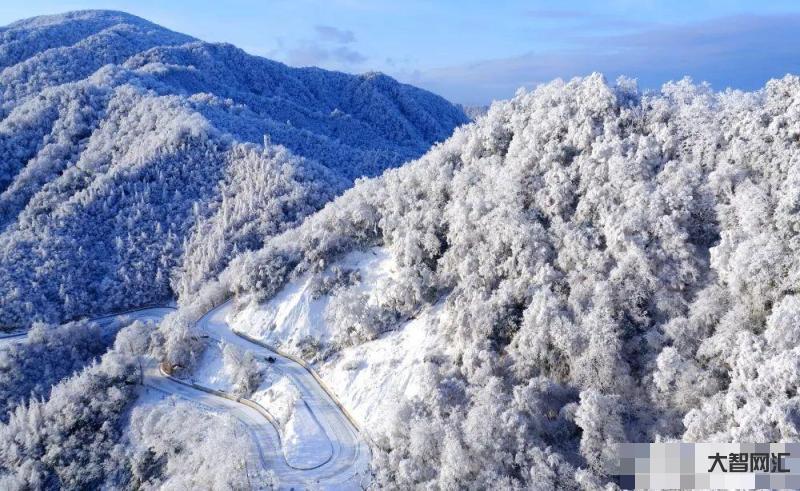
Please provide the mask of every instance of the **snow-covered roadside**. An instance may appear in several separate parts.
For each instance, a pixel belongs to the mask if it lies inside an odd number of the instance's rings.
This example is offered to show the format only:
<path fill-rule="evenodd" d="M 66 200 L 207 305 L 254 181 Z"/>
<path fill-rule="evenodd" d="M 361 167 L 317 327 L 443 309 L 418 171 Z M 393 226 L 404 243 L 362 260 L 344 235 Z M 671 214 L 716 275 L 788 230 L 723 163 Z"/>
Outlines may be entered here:
<path fill-rule="evenodd" d="M 15 332 L 11 333 L 5 333 L 0 336 L 0 349 L 10 346 L 14 344 L 22 342 L 25 340 L 27 333 L 25 332 Z"/>
<path fill-rule="evenodd" d="M 289 378 L 274 371 L 267 375 L 267 379 L 250 398 L 269 410 L 279 423 L 283 449 L 285 458 L 291 466 L 299 468 L 313 468 L 323 464 L 332 458 L 332 445 L 328 436 L 310 412 L 300 395 L 298 389 Z"/>
<path fill-rule="evenodd" d="M 265 361 L 259 361 L 258 365 L 263 374 L 263 380 L 253 394 L 245 397 L 258 403 L 268 411 L 278 423 L 282 449 L 287 463 L 294 468 L 307 469 L 319 466 L 332 459 L 332 446 L 329 438 L 310 412 L 300 396 L 298 389 L 289 378 L 282 374 Z M 235 384 L 232 367 L 225 363 L 224 344 L 209 338 L 209 344 L 191 377 L 192 382 L 204 387 L 235 394 Z"/>
<path fill-rule="evenodd" d="M 254 439 L 245 437 L 251 435 L 247 425 L 231 414 L 198 402 L 170 395 L 146 385 L 130 411 L 123 438 L 129 442 L 136 456 L 134 460 L 145 463 L 142 474 L 147 477 L 146 465 L 153 461 L 155 466 L 161 466 L 161 471 L 142 487 L 146 489 L 194 489 L 199 487 L 213 489 L 242 489 L 258 482 L 256 489 L 270 489 L 274 476 L 257 464 L 258 446 Z"/>
<path fill-rule="evenodd" d="M 263 380 L 258 372 L 257 363 L 265 363 L 277 372 L 288 377 L 300 393 L 303 403 L 329 439 L 329 451 L 321 464 L 305 467 L 292 466 L 286 461 L 285 450 L 278 432 L 280 424 L 258 404 L 250 400 L 222 397 L 198 386 L 192 386 L 161 375 L 152 366 L 146 382 L 187 398 L 217 407 L 221 407 L 245 420 L 250 420 L 251 429 L 259 434 L 256 441 L 266 442 L 269 451 L 263 452 L 265 468 L 274 470 L 277 479 L 284 485 L 297 488 L 350 489 L 365 485 L 370 479 L 369 470 L 370 449 L 365 439 L 315 375 L 306 368 L 304 364 L 251 340 L 235 331 L 228 322 L 233 316 L 234 301 L 228 301 L 206 313 L 196 324 L 201 336 L 224 342 L 223 354 L 226 364 L 230 362 L 234 368 L 237 392 L 252 393 Z M 317 444 L 313 454 L 305 459 L 321 455 L 322 446 Z M 299 419 L 296 428 L 308 428 Z M 242 376 L 250 383 L 242 383 Z M 303 483 L 299 488 L 295 483 Z"/>
<path fill-rule="evenodd" d="M 320 290 L 320 277 L 307 273 L 290 282 L 270 300 L 263 304 L 251 304 L 246 306 L 230 320 L 234 328 L 251 336 L 284 349 L 294 354 L 301 355 L 298 349 L 306 339 L 311 338 L 327 343 L 331 340 L 333 333 L 324 316 L 325 309 L 331 296 Z M 364 293 L 379 291 L 381 283 L 391 278 L 394 271 L 394 265 L 388 250 L 378 247 L 363 251 L 353 251 L 329 267 L 328 271 L 338 268 L 342 271 L 356 271 L 361 280 L 353 288 Z"/>
<path fill-rule="evenodd" d="M 332 443 L 312 414 L 303 400 L 298 398 L 294 402 L 292 415 L 285 425 L 283 433 L 283 440 L 285 456 L 288 462 L 293 466 L 299 468 L 313 468 L 323 464 L 331 459 L 333 455 Z"/>
<path fill-rule="evenodd" d="M 329 361 L 319 363 L 316 367 L 320 375 L 360 424 L 372 434 L 380 433 L 400 400 L 417 396 L 420 383 L 425 374 L 425 360 L 437 353 L 438 345 L 435 338 L 436 324 L 439 320 L 443 310 L 440 303 L 404 324 L 396 330 L 388 333 L 377 339 L 354 347 L 345 348 Z"/>
<path fill-rule="evenodd" d="M 221 343 L 210 339 L 208 345 L 197 365 L 196 370 L 192 373 L 191 382 L 213 389 L 223 391 L 230 392 L 233 386 L 233 382 L 228 375 L 224 368 L 223 356 Z"/>
<path fill-rule="evenodd" d="M 437 354 L 436 326 L 443 312 L 442 301 L 435 306 L 421 312 L 414 318 L 372 341 L 343 349 L 328 359 L 316 362 L 313 366 L 361 426 L 371 433 L 379 433 L 400 400 L 414 397 L 425 374 L 425 359 Z M 332 327 L 326 322 L 324 315 L 325 308 L 332 297 L 328 293 L 320 295 L 320 276 L 306 274 L 288 284 L 265 304 L 248 304 L 231 319 L 234 327 L 252 336 L 302 357 L 303 339 L 310 337 L 327 344 L 333 337 Z M 384 282 L 392 278 L 396 268 L 389 251 L 384 248 L 378 247 L 363 251 L 352 252 L 328 267 L 327 272 L 337 268 L 341 271 L 357 270 L 360 281 L 350 286 L 353 290 L 368 293 L 370 302 L 376 302 Z"/>

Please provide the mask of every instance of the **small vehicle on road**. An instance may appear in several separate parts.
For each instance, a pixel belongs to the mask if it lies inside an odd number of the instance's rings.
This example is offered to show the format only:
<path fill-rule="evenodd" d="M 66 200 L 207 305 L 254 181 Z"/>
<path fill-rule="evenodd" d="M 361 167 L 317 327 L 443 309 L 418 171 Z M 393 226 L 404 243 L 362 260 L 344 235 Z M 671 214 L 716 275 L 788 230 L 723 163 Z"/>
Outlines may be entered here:
<path fill-rule="evenodd" d="M 266 361 L 270 363 L 275 363 L 276 359 L 272 356 L 268 356 L 267 358 L 266 356 Z"/>

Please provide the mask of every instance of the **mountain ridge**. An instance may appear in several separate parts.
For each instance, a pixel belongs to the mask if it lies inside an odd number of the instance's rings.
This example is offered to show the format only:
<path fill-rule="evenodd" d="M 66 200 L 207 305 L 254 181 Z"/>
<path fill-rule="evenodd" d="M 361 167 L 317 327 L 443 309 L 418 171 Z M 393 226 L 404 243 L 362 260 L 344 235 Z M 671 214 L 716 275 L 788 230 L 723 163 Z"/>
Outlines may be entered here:
<path fill-rule="evenodd" d="M 0 324 L 17 325 L 35 319 L 54 321 L 176 297 L 178 290 L 187 292 L 225 265 L 229 251 L 258 247 L 265 237 L 291 226 L 351 185 L 357 177 L 372 176 L 422 154 L 434 142 L 445 139 L 455 127 L 468 121 L 463 111 L 438 96 L 375 73 L 353 75 L 314 68 L 296 68 L 249 54 L 229 44 L 203 42 L 128 14 L 112 11 L 83 11 L 20 21 L 0 30 L 0 57 L 5 63 L 0 74 L 0 210 L 0 287 L 9 304 L 0 314 Z"/>

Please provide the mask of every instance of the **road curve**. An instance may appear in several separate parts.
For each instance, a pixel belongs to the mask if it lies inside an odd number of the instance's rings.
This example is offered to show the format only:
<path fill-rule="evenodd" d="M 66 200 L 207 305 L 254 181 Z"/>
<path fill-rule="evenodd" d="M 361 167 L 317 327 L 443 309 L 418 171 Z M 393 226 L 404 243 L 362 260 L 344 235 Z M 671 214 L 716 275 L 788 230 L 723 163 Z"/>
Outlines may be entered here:
<path fill-rule="evenodd" d="M 271 356 L 275 359 L 273 367 L 289 378 L 297 388 L 312 415 L 323 429 L 331 443 L 333 451 L 332 457 L 329 461 L 314 469 L 306 470 L 295 469 L 287 465 L 280 452 L 281 459 L 275 459 L 267 464 L 270 469 L 274 470 L 282 487 L 320 487 L 326 489 L 360 489 L 369 479 L 368 469 L 370 458 L 370 448 L 360 433 L 326 391 L 306 368 L 294 361 L 278 353 L 239 336 L 233 331 L 227 321 L 233 304 L 229 301 L 210 311 L 197 322 L 197 328 L 201 333 L 219 341 L 234 345 L 243 350 L 250 351 L 257 357 L 264 359 Z M 283 463 L 274 461 L 283 459 Z"/>
<path fill-rule="evenodd" d="M 275 359 L 273 366 L 288 377 L 298 389 L 308 409 L 325 433 L 331 445 L 331 458 L 312 469 L 294 467 L 288 463 L 281 445 L 281 436 L 276 426 L 264 409 L 248 401 L 238 401 L 222 394 L 170 377 L 161 372 L 156 361 L 152 359 L 143 366 L 143 383 L 147 387 L 192 401 L 210 409 L 229 413 L 244 424 L 254 443 L 247 459 L 274 473 L 280 489 L 362 489 L 369 481 L 370 448 L 360 433 L 332 398 L 306 368 L 292 360 L 235 334 L 226 320 L 232 304 L 227 302 L 205 314 L 196 324 L 201 333 L 251 352 L 262 359 L 270 356 Z M 139 320 L 157 322 L 175 309 L 170 307 L 153 307 L 93 319 L 105 325 Z M 0 336 L 0 349 L 25 340 L 27 333 L 18 332 Z"/>

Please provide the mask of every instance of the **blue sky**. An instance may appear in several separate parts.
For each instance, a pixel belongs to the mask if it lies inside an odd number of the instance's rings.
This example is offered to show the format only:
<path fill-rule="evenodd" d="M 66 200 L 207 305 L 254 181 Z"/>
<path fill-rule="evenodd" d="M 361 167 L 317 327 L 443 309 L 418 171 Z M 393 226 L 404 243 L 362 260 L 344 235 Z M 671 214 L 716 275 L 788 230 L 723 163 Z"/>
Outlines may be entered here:
<path fill-rule="evenodd" d="M 638 79 L 641 88 L 658 88 L 663 82 L 687 76 L 710 82 L 714 88 L 758 89 L 767 79 L 800 72 L 800 1 L 685 1 L 613 0 L 604 2 L 492 1 L 285 0 L 247 1 L 242 0 L 175 2 L 153 1 L 70 1 L 28 0 L 0 5 L 0 25 L 31 16 L 88 8 L 104 8 L 127 11 L 172 29 L 206 40 L 230 42 L 253 54 L 269 57 L 296 66 L 313 65 L 355 73 L 376 70 L 438 93 L 458 103 L 479 104 L 512 96 L 518 87 L 600 71 L 612 80 L 621 74 Z"/>

